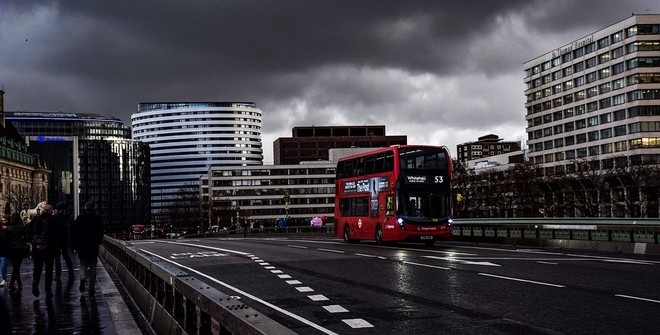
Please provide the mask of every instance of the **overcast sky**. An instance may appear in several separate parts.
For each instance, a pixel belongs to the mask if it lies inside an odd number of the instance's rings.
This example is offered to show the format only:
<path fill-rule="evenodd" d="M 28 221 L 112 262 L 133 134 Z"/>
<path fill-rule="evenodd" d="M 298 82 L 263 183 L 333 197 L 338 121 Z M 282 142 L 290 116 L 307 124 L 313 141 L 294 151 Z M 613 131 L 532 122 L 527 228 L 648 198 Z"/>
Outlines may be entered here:
<path fill-rule="evenodd" d="M 526 140 L 522 63 L 638 13 L 660 13 L 659 0 L 557 0 L 389 1 L 251 0 L 180 1 L 45 1 L 1 0 L 0 5 L 0 82 L 5 92 L 5 110 L 95 113 L 119 117 L 128 124 L 139 102 L 182 101 L 253 101 L 263 110 L 262 137 L 265 163 L 272 163 L 272 142 L 279 137 L 290 137 L 293 126 L 385 124 L 388 135 L 408 135 L 408 144 L 445 144 L 455 157 L 456 145 L 493 132 L 508 141 Z"/>

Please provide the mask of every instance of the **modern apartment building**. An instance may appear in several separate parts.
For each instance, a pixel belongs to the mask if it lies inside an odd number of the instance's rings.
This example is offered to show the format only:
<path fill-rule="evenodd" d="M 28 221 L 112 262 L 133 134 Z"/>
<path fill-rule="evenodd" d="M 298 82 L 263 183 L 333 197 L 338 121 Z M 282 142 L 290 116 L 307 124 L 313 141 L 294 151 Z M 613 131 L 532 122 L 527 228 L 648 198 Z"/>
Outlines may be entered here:
<path fill-rule="evenodd" d="M 198 196 L 199 178 L 207 174 L 209 167 L 261 165 L 263 160 L 261 137 L 262 112 L 253 102 L 152 102 L 139 104 L 137 112 L 132 115 L 132 129 L 133 139 L 149 144 L 151 151 L 151 199 L 154 215 L 158 217 L 164 209 L 171 211 L 177 210 L 184 216 L 191 212 L 199 213 L 198 204 L 189 205 L 177 200 L 187 196 Z"/>
<path fill-rule="evenodd" d="M 289 224 L 301 225 L 309 222 L 311 218 L 326 216 L 331 223 L 334 216 L 335 176 L 336 162 L 306 162 L 296 165 L 232 166 L 214 166 L 209 169 L 207 174 L 200 178 L 200 188 L 202 203 L 209 205 L 208 212 L 209 226 L 216 225 L 223 227 L 245 222 L 252 222 L 260 226 L 274 226 L 278 219 L 288 218 Z"/>
<path fill-rule="evenodd" d="M 15 128 L 5 117 L 4 106 L 4 91 L 0 89 L 0 206 L 3 213 L 14 213 L 30 208 L 35 208 L 38 203 L 47 200 L 47 193 L 51 172 L 44 161 L 36 154 L 32 153 Z"/>
<path fill-rule="evenodd" d="M 476 160 L 492 156 L 511 153 L 512 152 L 518 152 L 521 150 L 521 146 L 520 142 L 512 141 L 504 141 L 494 134 L 491 134 L 479 137 L 477 141 L 464 143 L 457 145 L 457 159 L 464 163 L 471 160 Z"/>
<path fill-rule="evenodd" d="M 560 46 L 524 64 L 525 102 L 530 161 L 543 165 L 547 174 L 552 174 L 559 168 L 569 172 L 576 170 L 575 162 L 583 160 L 589 164 L 591 169 L 603 169 L 621 165 L 633 165 L 647 163 L 660 163 L 660 14 L 635 14 L 629 18 Z"/>
<path fill-rule="evenodd" d="M 37 112 L 20 112 L 6 112 L 6 117 L 14 126 L 30 147 L 31 151 L 38 154 L 52 171 L 51 181 L 48 188 L 47 201 L 54 205 L 59 202 L 65 202 L 75 215 L 80 213 L 86 201 L 95 202 L 97 213 L 102 216 L 107 233 L 125 233 L 130 225 L 150 222 L 149 146 L 130 139 L 130 129 L 120 119 L 91 113 Z"/>
<path fill-rule="evenodd" d="M 407 135 L 386 135 L 385 125 L 376 125 L 358 126 L 316 126 L 294 127 L 292 131 L 292 137 L 284 137 L 276 139 L 273 144 L 274 152 L 274 164 L 297 164 L 304 161 L 327 161 L 330 148 L 377 148 L 400 144 L 407 144 Z"/>

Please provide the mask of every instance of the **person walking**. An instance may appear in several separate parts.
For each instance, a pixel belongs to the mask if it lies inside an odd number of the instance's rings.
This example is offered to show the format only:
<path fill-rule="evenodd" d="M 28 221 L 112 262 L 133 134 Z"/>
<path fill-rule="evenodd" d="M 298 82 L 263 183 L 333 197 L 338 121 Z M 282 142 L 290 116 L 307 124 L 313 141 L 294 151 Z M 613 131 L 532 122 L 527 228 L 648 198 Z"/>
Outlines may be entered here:
<path fill-rule="evenodd" d="M 11 278 L 9 284 L 9 290 L 22 289 L 21 270 L 23 259 L 29 256 L 29 249 L 27 235 L 27 230 L 18 212 L 11 214 L 11 215 L 5 230 L 5 238 L 7 245 L 7 257 L 12 266 Z"/>
<path fill-rule="evenodd" d="M 56 245 L 56 232 L 52 226 L 52 218 L 53 208 L 51 204 L 47 204 L 42 207 L 41 214 L 29 222 L 28 229 L 28 237 L 32 245 L 32 253 L 34 268 L 33 273 L 32 292 L 35 297 L 40 295 L 39 286 L 41 275 L 45 264 L 45 280 L 44 287 L 47 298 L 52 296 L 53 267 L 54 263 L 54 256 Z"/>
<path fill-rule="evenodd" d="M 6 286 L 7 282 L 7 272 L 8 266 L 7 261 L 8 263 L 7 256 L 7 243 L 5 227 L 9 218 L 9 214 L 5 213 L 0 221 L 0 270 L 1 276 L 0 283 L 0 287 Z"/>
<path fill-rule="evenodd" d="M 85 291 L 86 280 L 89 279 L 89 292 L 92 297 L 95 292 L 96 271 L 99 248 L 103 240 L 103 224 L 102 219 L 95 211 L 95 205 L 92 201 L 85 204 L 85 211 L 77 217 L 74 223 L 74 247 L 78 252 L 80 267 L 80 282 L 79 289 L 81 293 Z"/>
<path fill-rule="evenodd" d="M 69 252 L 70 243 L 71 219 L 70 214 L 68 216 L 66 203 L 61 202 L 56 205 L 56 210 L 52 217 L 53 227 L 56 232 L 55 234 L 57 239 L 54 254 L 55 280 L 58 281 L 61 279 L 62 267 L 61 257 L 65 261 L 68 272 L 69 281 L 73 280 L 74 276 L 74 270 L 72 261 Z"/>

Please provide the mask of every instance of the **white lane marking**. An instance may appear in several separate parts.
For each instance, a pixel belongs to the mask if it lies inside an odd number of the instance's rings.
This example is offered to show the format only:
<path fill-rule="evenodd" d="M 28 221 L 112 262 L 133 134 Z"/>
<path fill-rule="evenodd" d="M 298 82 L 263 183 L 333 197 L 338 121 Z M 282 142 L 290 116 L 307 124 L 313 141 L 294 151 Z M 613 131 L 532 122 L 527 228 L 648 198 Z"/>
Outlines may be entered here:
<path fill-rule="evenodd" d="M 500 267 L 501 265 L 494 263 L 483 261 L 482 262 L 476 261 L 470 261 L 466 260 L 456 259 L 457 260 L 452 260 L 454 261 L 462 264 L 471 265 L 491 266 L 493 266 Z"/>
<path fill-rule="evenodd" d="M 173 261 L 159 255 L 143 249 L 140 249 L 141 251 L 171 263 L 181 268 L 195 273 L 235 292 L 251 299 L 290 317 L 294 319 L 318 330 L 326 334 L 338 335 L 338 334 L 328 329 L 302 317 L 253 295 L 238 288 L 221 281 L 211 276 L 187 266 Z"/>
<path fill-rule="evenodd" d="M 292 285 L 299 285 L 303 283 L 298 280 L 287 280 L 286 283 Z"/>
<path fill-rule="evenodd" d="M 252 254 L 238 251 L 229 249 L 220 248 L 203 245 L 187 243 L 171 242 L 163 241 L 159 243 L 167 243 L 172 244 L 189 246 L 199 248 L 203 248 L 207 249 L 214 250 L 222 251 L 230 253 L 237 254 L 242 256 L 253 257 L 253 255 Z"/>
<path fill-rule="evenodd" d="M 636 264 L 645 265 L 653 265 L 652 263 L 644 261 L 633 260 L 629 259 L 604 259 L 603 261 L 605 262 L 622 263 Z"/>
<path fill-rule="evenodd" d="M 336 253 L 340 253 L 343 254 L 346 252 L 342 250 L 328 249 L 319 248 L 316 250 L 320 251 Z"/>
<path fill-rule="evenodd" d="M 266 266 L 271 265 L 269 263 L 265 262 L 260 262 L 262 263 L 258 263 L 259 265 Z"/>
<path fill-rule="evenodd" d="M 329 300 L 328 298 L 323 295 L 311 295 L 307 297 L 313 301 L 325 301 Z"/>
<path fill-rule="evenodd" d="M 263 268 L 271 270 L 272 269 L 276 269 L 276 267 L 274 266 L 266 266 Z"/>
<path fill-rule="evenodd" d="M 292 277 L 290 275 L 282 274 L 277 276 L 279 277 L 277 278 L 284 279 L 291 279 Z"/>
<path fill-rule="evenodd" d="M 291 245 L 287 245 L 287 247 L 296 248 L 303 249 L 307 249 L 309 248 L 305 246 Z"/>
<path fill-rule="evenodd" d="M 554 265 L 558 265 L 560 263 L 553 262 L 541 261 L 537 261 L 537 263 L 542 264 Z"/>
<path fill-rule="evenodd" d="M 343 319 L 342 321 L 347 324 L 351 327 L 355 329 L 356 328 L 368 328 L 375 327 L 372 325 L 368 322 L 362 319 Z"/>
<path fill-rule="evenodd" d="M 313 292 L 314 290 L 312 288 L 308 287 L 296 287 L 296 289 L 300 292 Z"/>
<path fill-rule="evenodd" d="M 269 272 L 276 274 L 280 274 L 284 272 L 281 270 L 272 270 Z"/>
<path fill-rule="evenodd" d="M 529 280 L 522 279 L 518 278 L 508 277 L 484 273 L 478 273 L 478 275 L 486 276 L 491 277 L 508 280 L 517 281 L 535 284 L 549 286 L 554 287 L 563 288 L 566 286 L 561 285 L 548 283 Z"/>
<path fill-rule="evenodd" d="M 449 270 L 451 269 L 448 267 L 443 267 L 439 266 L 431 265 L 420 263 L 411 262 L 407 261 L 403 261 L 404 264 L 408 264 L 413 265 L 426 267 L 438 269 Z"/>
<path fill-rule="evenodd" d="M 632 296 L 627 295 L 615 294 L 615 296 L 625 298 L 638 300 L 650 302 L 656 303 L 660 303 L 660 300 L 657 300 L 645 298 Z"/>
<path fill-rule="evenodd" d="M 328 305 L 322 307 L 331 313 L 344 313 L 349 312 L 349 311 L 340 305 Z"/>
<path fill-rule="evenodd" d="M 354 254 L 357 256 L 373 258 L 377 258 L 379 259 L 386 260 L 387 258 L 382 256 L 372 255 L 358 253 Z"/>

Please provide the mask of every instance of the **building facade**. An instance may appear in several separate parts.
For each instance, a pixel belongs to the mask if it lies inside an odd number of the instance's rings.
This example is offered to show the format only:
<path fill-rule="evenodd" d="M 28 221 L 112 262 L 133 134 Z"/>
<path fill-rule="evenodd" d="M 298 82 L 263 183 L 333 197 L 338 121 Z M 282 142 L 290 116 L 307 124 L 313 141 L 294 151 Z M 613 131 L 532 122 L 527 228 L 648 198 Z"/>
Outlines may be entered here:
<path fill-rule="evenodd" d="M 529 158 L 532 162 L 543 166 L 548 176 L 558 170 L 571 172 L 576 170 L 576 161 L 588 161 L 591 168 L 595 170 L 613 167 L 617 165 L 636 165 L 650 163 L 660 163 L 660 14 L 634 15 L 633 16 L 554 49 L 524 64 L 525 102 L 529 153 Z"/>
<path fill-rule="evenodd" d="M 207 174 L 209 167 L 261 165 L 263 160 L 261 136 L 262 111 L 252 102 L 157 102 L 155 103 L 139 103 L 137 112 L 132 115 L 132 129 L 133 139 L 150 145 L 151 169 L 151 200 L 156 223 L 162 223 L 166 211 L 181 213 L 181 216 L 195 216 L 199 220 L 199 204 L 193 201 L 187 203 L 181 200 L 186 197 L 197 197 L 199 193 L 199 177 Z"/>
<path fill-rule="evenodd" d="M 407 135 L 386 135 L 385 125 L 370 125 L 368 126 L 316 126 L 296 127 L 292 128 L 292 137 L 276 139 L 273 144 L 274 154 L 274 165 L 298 164 L 305 161 L 327 161 L 330 148 L 373 148 L 386 147 L 399 144 L 403 145 L 407 144 Z"/>
<path fill-rule="evenodd" d="M 85 202 L 91 201 L 96 204 L 98 213 L 102 216 L 107 233 L 125 233 L 130 225 L 149 222 L 150 216 L 149 146 L 130 139 L 130 129 L 120 119 L 94 114 L 81 113 L 43 112 L 6 112 L 7 118 L 24 138 L 30 149 L 44 159 L 53 172 L 47 198 L 49 203 L 65 202 L 75 215 L 79 214 Z"/>
<path fill-rule="evenodd" d="M 473 142 L 468 142 L 457 145 L 457 159 L 464 163 L 472 160 L 476 160 L 488 157 L 521 151 L 521 146 L 520 142 L 510 141 L 504 141 L 497 136 L 499 135 L 490 134 L 479 137 L 477 141 Z"/>
<path fill-rule="evenodd" d="M 11 122 L 6 120 L 4 108 L 4 91 L 0 89 L 0 204 L 3 213 L 10 213 L 19 212 L 31 208 L 36 208 L 39 203 L 47 200 L 47 193 L 51 172 L 48 168 L 46 162 L 37 155 L 31 152 Z"/>
<path fill-rule="evenodd" d="M 335 179 L 336 162 L 306 162 L 296 165 L 237 166 L 212 166 L 200 180 L 200 194 L 201 202 L 208 205 L 207 217 L 209 227 L 215 225 L 222 227 L 235 226 L 239 223 L 248 222 L 258 226 L 267 227 L 274 226 L 279 219 L 286 219 L 289 225 L 299 225 L 308 224 L 313 217 L 325 217 L 331 223 L 334 215 Z"/>

